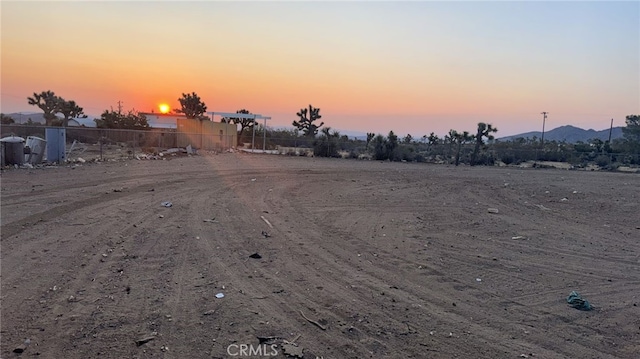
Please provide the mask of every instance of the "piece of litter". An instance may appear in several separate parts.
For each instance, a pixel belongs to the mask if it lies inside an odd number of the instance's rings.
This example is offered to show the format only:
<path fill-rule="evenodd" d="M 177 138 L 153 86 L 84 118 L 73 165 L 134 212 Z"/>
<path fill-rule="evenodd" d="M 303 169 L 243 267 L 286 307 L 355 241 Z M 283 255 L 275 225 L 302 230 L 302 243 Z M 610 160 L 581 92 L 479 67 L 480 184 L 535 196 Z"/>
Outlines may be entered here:
<path fill-rule="evenodd" d="M 211 218 L 213 219 L 204 219 L 203 222 L 208 222 L 210 223 L 215 221 L 215 218 Z"/>
<path fill-rule="evenodd" d="M 303 351 L 303 347 L 300 347 L 293 343 L 287 342 L 280 344 L 284 354 L 289 357 L 296 358 L 303 358 L 304 356 Z"/>
<path fill-rule="evenodd" d="M 262 231 L 262 235 L 266 238 L 269 238 L 271 236 L 268 232 L 264 231 Z"/>
<path fill-rule="evenodd" d="M 273 228 L 273 226 L 264 216 L 260 216 L 263 221 L 271 228 Z"/>
<path fill-rule="evenodd" d="M 576 194 L 579 192 L 575 190 L 571 193 Z"/>
<path fill-rule="evenodd" d="M 560 202 L 565 202 L 569 200 L 565 197 L 565 198 L 560 199 Z"/>
<path fill-rule="evenodd" d="M 252 182 L 255 182 L 256 180 L 256 178 L 251 179 Z"/>
<path fill-rule="evenodd" d="M 155 339 L 155 336 L 149 336 L 147 337 L 146 337 L 136 340 L 136 345 L 139 346 L 140 346 L 150 341 Z"/>
<path fill-rule="evenodd" d="M 513 235 L 512 240 L 517 240 L 526 239 L 526 237 L 522 236 L 514 236 Z"/>
<path fill-rule="evenodd" d="M 476 278 L 477 283 L 478 282 L 481 282 L 483 280 L 480 278 Z"/>
<path fill-rule="evenodd" d="M 166 202 L 162 202 L 161 205 L 168 208 L 171 207 L 172 207 L 172 203 L 168 201 L 164 201 Z"/>
<path fill-rule="evenodd" d="M 224 298 L 224 294 L 222 293 L 218 293 L 214 296 L 219 299 Z"/>
<path fill-rule="evenodd" d="M 567 298 L 567 301 L 573 308 L 581 310 L 585 310 L 587 311 L 592 309 L 592 307 L 588 301 L 582 298 L 580 294 L 576 291 L 572 291 Z"/>
<path fill-rule="evenodd" d="M 488 213 L 498 214 L 499 212 L 500 211 L 496 208 L 488 208 Z"/>
<path fill-rule="evenodd" d="M 255 259 L 260 259 L 263 257 L 258 253 L 257 252 L 253 254 L 248 257 Z"/>

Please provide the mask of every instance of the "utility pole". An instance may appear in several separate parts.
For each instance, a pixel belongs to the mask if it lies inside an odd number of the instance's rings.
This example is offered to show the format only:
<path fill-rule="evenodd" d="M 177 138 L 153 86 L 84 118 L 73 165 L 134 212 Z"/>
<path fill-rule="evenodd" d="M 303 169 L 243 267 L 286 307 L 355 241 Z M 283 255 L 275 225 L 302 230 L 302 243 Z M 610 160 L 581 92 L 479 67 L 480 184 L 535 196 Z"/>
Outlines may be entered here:
<path fill-rule="evenodd" d="M 613 124 L 613 117 L 611 120 L 610 129 L 609 133 L 608 142 L 611 143 L 612 130 Z"/>
<path fill-rule="evenodd" d="M 121 115 L 122 111 L 122 102 L 120 101 L 118 101 L 118 114 Z"/>
<path fill-rule="evenodd" d="M 541 142 L 544 147 L 544 141 L 545 125 L 547 117 L 548 112 L 543 112 L 540 114 L 543 114 L 543 124 L 542 131 Z"/>

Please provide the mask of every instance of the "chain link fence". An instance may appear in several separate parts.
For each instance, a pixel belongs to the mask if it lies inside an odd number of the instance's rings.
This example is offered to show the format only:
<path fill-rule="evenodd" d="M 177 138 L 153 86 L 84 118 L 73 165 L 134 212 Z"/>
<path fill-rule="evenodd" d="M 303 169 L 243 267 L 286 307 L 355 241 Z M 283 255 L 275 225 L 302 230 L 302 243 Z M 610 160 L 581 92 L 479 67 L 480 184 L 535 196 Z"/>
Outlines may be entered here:
<path fill-rule="evenodd" d="M 207 151 L 221 152 L 231 148 L 235 134 L 226 135 L 222 134 L 208 135 L 180 132 L 175 129 L 156 129 L 140 130 L 106 129 L 83 127 L 67 127 L 65 131 L 66 135 L 66 144 L 67 160 L 82 158 L 86 160 L 106 160 L 122 158 L 134 158 L 144 155 L 156 155 L 164 151 L 177 148 L 185 148 L 188 144 L 195 150 L 205 146 Z M 46 139 L 45 134 L 46 126 L 16 125 L 12 124 L 0 126 L 2 137 L 13 135 L 26 139 L 30 136 Z"/>
<path fill-rule="evenodd" d="M 119 129 L 104 129 L 81 127 L 66 127 L 67 160 L 73 160 L 81 157 L 86 160 L 105 160 L 155 155 L 167 150 L 178 148 L 183 149 L 189 145 L 194 149 L 215 152 L 221 152 L 234 148 L 233 143 L 237 141 L 237 149 L 253 150 L 252 143 L 258 153 L 265 149 L 268 153 L 297 156 L 313 156 L 370 159 L 377 159 L 373 141 L 369 143 L 362 139 L 350 138 L 346 136 L 334 137 L 319 136 L 312 138 L 297 135 L 293 132 L 272 131 L 257 125 L 255 134 L 250 130 L 240 135 L 230 134 L 205 135 L 197 133 L 187 133 L 172 129 L 125 130 Z M 476 159 L 476 165 L 494 165 L 499 163 L 514 165 L 530 162 L 543 166 L 547 163 L 564 163 L 572 167 L 583 167 L 594 165 L 605 168 L 612 168 L 618 166 L 640 166 L 640 153 L 609 152 L 592 150 L 580 151 L 567 144 L 557 148 L 541 148 L 534 146 L 510 145 L 502 143 L 498 145 L 489 145 L 481 149 Z M 457 144 L 447 143 L 430 144 L 416 141 L 409 143 L 399 141 L 389 154 L 392 161 L 443 163 L 454 163 L 458 151 Z M 13 135 L 25 138 L 32 136 L 45 138 L 45 126 L 37 126 L 12 124 L 0 126 L 2 137 Z M 460 148 L 460 163 L 469 164 L 474 150 L 474 144 L 463 144 Z"/>

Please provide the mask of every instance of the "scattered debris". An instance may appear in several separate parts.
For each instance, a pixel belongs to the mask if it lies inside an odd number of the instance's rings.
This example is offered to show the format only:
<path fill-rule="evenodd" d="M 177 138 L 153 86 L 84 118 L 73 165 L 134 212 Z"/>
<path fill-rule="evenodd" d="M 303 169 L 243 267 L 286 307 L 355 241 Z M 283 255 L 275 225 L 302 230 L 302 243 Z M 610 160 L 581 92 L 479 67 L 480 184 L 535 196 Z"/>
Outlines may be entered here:
<path fill-rule="evenodd" d="M 328 329 L 324 325 L 305 316 L 305 315 L 300 309 L 300 313 L 305 320 L 306 318 L 306 320 L 320 328 L 320 329 L 324 330 Z"/>
<path fill-rule="evenodd" d="M 255 259 L 260 259 L 263 257 L 258 253 L 257 252 L 253 254 L 248 257 Z"/>
<path fill-rule="evenodd" d="M 572 291 L 567 298 L 567 301 L 573 308 L 581 310 L 585 310 L 587 311 L 592 309 L 592 307 L 588 301 L 582 298 L 578 292 L 574 291 Z"/>
<path fill-rule="evenodd" d="M 257 336 L 258 341 L 259 339 L 259 344 L 269 343 L 282 338 L 275 336 Z"/>
<path fill-rule="evenodd" d="M 263 221 L 271 228 L 273 228 L 273 226 L 264 216 L 260 216 Z"/>
<path fill-rule="evenodd" d="M 224 298 L 225 295 L 222 293 L 218 293 L 214 296 L 219 299 Z"/>
<path fill-rule="evenodd" d="M 271 236 L 268 232 L 264 231 L 262 231 L 261 234 L 266 238 L 272 237 Z"/>
<path fill-rule="evenodd" d="M 524 240 L 527 238 L 523 236 L 514 236 L 513 235 L 512 240 Z"/>
<path fill-rule="evenodd" d="M 211 315 L 215 313 L 215 310 L 210 310 L 205 312 L 202 314 L 205 316 Z"/>
<path fill-rule="evenodd" d="M 488 213 L 498 214 L 499 212 L 500 211 L 496 208 L 488 208 Z"/>
<path fill-rule="evenodd" d="M 186 150 L 187 154 L 191 155 L 196 153 L 196 152 L 191 145 L 188 145 L 186 148 Z"/>
<path fill-rule="evenodd" d="M 79 157 L 75 160 L 78 162 L 82 163 L 86 163 L 86 160 L 80 157 Z"/>
<path fill-rule="evenodd" d="M 136 345 L 139 346 L 140 346 L 146 343 L 155 339 L 156 337 L 155 335 L 151 335 L 151 336 L 144 337 L 137 340 L 136 341 Z"/>
<path fill-rule="evenodd" d="M 303 349 L 302 347 L 298 347 L 296 344 L 287 342 L 286 341 L 281 344 L 281 346 L 284 354 L 291 357 L 298 358 L 303 358 L 304 354 L 303 353 Z"/>
<path fill-rule="evenodd" d="M 31 343 L 30 339 L 26 339 L 23 343 L 14 348 L 13 352 L 16 353 L 23 353 Z"/>
<path fill-rule="evenodd" d="M 298 334 L 294 339 L 289 342 L 291 343 L 295 343 L 301 336 L 301 334 Z"/>
<path fill-rule="evenodd" d="M 172 207 L 172 203 L 169 201 L 164 201 L 166 202 L 162 202 L 161 205 L 161 206 L 169 208 L 170 207 Z"/>

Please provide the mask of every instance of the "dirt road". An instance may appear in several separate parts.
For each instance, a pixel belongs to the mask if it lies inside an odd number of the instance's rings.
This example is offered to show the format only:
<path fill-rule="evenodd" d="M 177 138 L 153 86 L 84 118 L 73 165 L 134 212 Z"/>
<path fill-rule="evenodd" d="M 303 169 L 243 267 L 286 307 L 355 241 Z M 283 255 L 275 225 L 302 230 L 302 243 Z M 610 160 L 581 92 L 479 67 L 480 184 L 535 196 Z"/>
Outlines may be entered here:
<path fill-rule="evenodd" d="M 80 358 L 240 358 L 242 345 L 261 351 L 262 357 L 293 357 L 301 347 L 306 358 L 636 358 L 640 350 L 640 176 L 633 174 L 434 165 L 240 154 L 221 154 L 160 161 L 111 162 L 61 168 L 5 171 L 1 179 L 1 357 Z M 574 289 L 596 308 L 584 312 L 570 307 L 565 299 Z M 12 352 L 28 338 L 30 343 L 21 355 Z M 172 207 L 160 206 L 170 200 Z"/>

